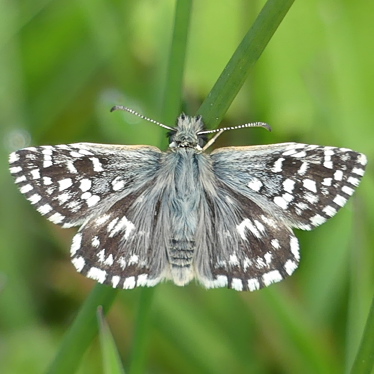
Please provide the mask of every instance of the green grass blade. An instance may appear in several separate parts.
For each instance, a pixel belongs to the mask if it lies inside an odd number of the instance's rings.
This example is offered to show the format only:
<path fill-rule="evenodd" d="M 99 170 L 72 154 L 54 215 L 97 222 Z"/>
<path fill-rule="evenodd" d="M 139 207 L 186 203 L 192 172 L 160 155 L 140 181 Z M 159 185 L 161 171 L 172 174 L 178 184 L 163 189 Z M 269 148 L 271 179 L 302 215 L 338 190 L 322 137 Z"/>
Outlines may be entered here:
<path fill-rule="evenodd" d="M 129 371 L 130 374 L 144 373 L 147 361 L 146 359 L 148 350 L 148 340 L 150 328 L 151 322 L 150 324 L 151 318 L 152 308 L 151 308 L 154 297 L 155 289 L 153 288 L 146 288 L 142 290 L 139 304 L 136 324 L 135 329 L 135 333 L 132 351 L 131 361 Z"/>
<path fill-rule="evenodd" d="M 105 313 L 107 313 L 118 291 L 110 287 L 97 284 L 94 289 L 86 300 L 84 304 L 63 340 L 58 353 L 48 370 L 47 373 L 52 374 L 59 374 L 74 373 L 77 369 L 84 353 L 91 342 L 98 332 L 98 328 L 96 312 L 98 306 L 101 305 Z"/>
<path fill-rule="evenodd" d="M 121 361 L 115 342 L 111 333 L 108 325 L 105 320 L 102 307 L 100 306 L 97 311 L 97 315 L 100 328 L 99 330 L 100 334 L 100 342 L 103 360 L 103 374 L 125 374 Z"/>
<path fill-rule="evenodd" d="M 229 107 L 244 83 L 251 69 L 257 61 L 294 1 L 295 0 L 268 0 L 253 25 L 247 33 L 222 73 L 208 96 L 197 112 L 204 117 L 204 122 L 212 128 L 217 127 Z"/>
<path fill-rule="evenodd" d="M 164 90 L 162 113 L 163 122 L 169 125 L 174 125 L 175 120 L 180 113 L 182 88 L 183 82 L 183 76 L 185 64 L 187 47 L 187 42 L 190 20 L 191 16 L 192 0 L 179 0 L 176 4 L 173 35 L 169 57 L 166 78 L 166 82 Z"/>
<path fill-rule="evenodd" d="M 353 365 L 351 372 L 351 374 L 371 374 L 374 366 L 374 297 L 372 303 L 369 313 L 366 325 L 363 334 L 361 343 Z"/>

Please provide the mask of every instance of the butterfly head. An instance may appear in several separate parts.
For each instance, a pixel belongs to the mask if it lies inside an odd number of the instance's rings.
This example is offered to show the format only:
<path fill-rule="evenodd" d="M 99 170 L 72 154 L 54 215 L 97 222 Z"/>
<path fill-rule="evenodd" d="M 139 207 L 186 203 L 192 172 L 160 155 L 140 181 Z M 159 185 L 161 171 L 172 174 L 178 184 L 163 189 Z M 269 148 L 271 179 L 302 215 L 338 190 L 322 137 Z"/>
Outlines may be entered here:
<path fill-rule="evenodd" d="M 142 115 L 131 109 L 121 105 L 117 105 L 112 107 L 111 111 L 121 110 L 126 111 L 163 128 L 170 130 L 167 134 L 169 138 L 169 148 L 173 151 L 180 149 L 194 149 L 198 151 L 203 151 L 213 144 L 217 137 L 225 131 L 251 127 L 263 127 L 270 131 L 271 131 L 271 127 L 267 123 L 259 122 L 248 123 L 238 126 L 221 128 L 210 130 L 206 130 L 201 116 L 194 117 L 186 116 L 183 112 L 178 118 L 176 127 L 171 127 Z M 208 134 L 212 134 L 216 132 L 216 135 L 208 141 Z"/>
<path fill-rule="evenodd" d="M 182 114 L 178 117 L 177 126 L 171 130 L 168 134 L 169 138 L 169 148 L 173 150 L 184 148 L 192 148 L 201 151 L 206 143 L 208 137 L 200 132 L 204 130 L 204 124 L 202 120 L 201 116 L 193 117 L 187 116 L 184 114 Z"/>

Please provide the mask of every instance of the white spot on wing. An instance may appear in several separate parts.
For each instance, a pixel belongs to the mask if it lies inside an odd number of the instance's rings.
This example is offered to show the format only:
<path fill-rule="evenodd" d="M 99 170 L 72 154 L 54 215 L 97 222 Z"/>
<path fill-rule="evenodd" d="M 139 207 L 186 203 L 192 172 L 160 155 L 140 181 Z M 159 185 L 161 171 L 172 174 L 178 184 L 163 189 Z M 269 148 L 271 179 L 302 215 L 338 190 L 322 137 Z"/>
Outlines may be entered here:
<path fill-rule="evenodd" d="M 252 291 L 258 290 L 260 287 L 259 281 L 255 278 L 254 278 L 247 280 L 248 288 L 251 292 Z"/>
<path fill-rule="evenodd" d="M 274 163 L 273 167 L 271 169 L 272 172 L 280 172 L 282 171 L 283 161 L 286 159 L 282 158 L 278 158 Z"/>
<path fill-rule="evenodd" d="M 43 184 L 46 185 L 51 185 L 52 183 L 52 179 L 49 177 L 43 177 Z"/>
<path fill-rule="evenodd" d="M 52 146 L 42 146 L 41 149 L 42 147 L 42 152 L 44 156 L 45 154 L 45 158 L 52 155 Z"/>
<path fill-rule="evenodd" d="M 237 266 L 239 265 L 239 261 L 237 255 L 235 254 L 231 255 L 230 254 L 229 261 L 229 265 L 233 266 Z"/>
<path fill-rule="evenodd" d="M 62 191 L 72 186 L 73 184 L 72 180 L 71 178 L 68 178 L 58 181 L 59 187 L 59 191 Z"/>
<path fill-rule="evenodd" d="M 33 191 L 33 186 L 29 184 L 27 184 L 20 188 L 20 192 L 23 194 L 25 194 L 31 191 L 32 189 Z"/>
<path fill-rule="evenodd" d="M 299 151 L 299 152 L 294 154 L 293 157 L 301 158 L 305 158 L 307 154 L 306 153 L 305 151 Z"/>
<path fill-rule="evenodd" d="M 314 204 L 316 204 L 319 200 L 319 199 L 318 195 L 315 195 L 307 192 L 307 193 L 304 194 L 304 196 L 305 200 L 306 200 L 313 205 Z"/>
<path fill-rule="evenodd" d="M 101 263 L 103 263 L 105 259 L 105 249 L 103 249 L 97 253 L 98 261 Z"/>
<path fill-rule="evenodd" d="M 279 271 L 277 270 L 273 270 L 263 275 L 262 278 L 265 285 L 268 286 L 273 283 L 275 283 L 280 281 L 283 279 Z"/>
<path fill-rule="evenodd" d="M 353 177 L 349 177 L 347 181 L 349 183 L 355 186 L 358 186 L 360 182 L 359 179 Z"/>
<path fill-rule="evenodd" d="M 71 256 L 74 256 L 79 249 L 80 249 L 82 240 L 82 235 L 81 233 L 77 233 L 73 238 L 71 247 L 70 252 Z"/>
<path fill-rule="evenodd" d="M 22 167 L 18 166 L 14 167 L 12 167 L 9 169 L 11 174 L 15 174 L 20 172 L 22 171 Z"/>
<path fill-rule="evenodd" d="M 33 179 L 39 179 L 40 177 L 40 171 L 38 169 L 34 169 L 30 171 L 30 173 Z"/>
<path fill-rule="evenodd" d="M 65 216 L 61 215 L 61 214 L 57 212 L 55 213 L 49 217 L 48 216 L 48 220 L 49 220 L 54 223 L 57 224 L 59 224 L 63 222 L 65 218 Z"/>
<path fill-rule="evenodd" d="M 101 163 L 99 159 L 95 157 L 91 157 L 90 160 L 92 161 L 93 165 L 93 170 L 96 172 L 100 172 L 104 171 L 104 170 Z"/>
<path fill-rule="evenodd" d="M 86 204 L 90 207 L 94 206 L 100 201 L 100 197 L 97 195 L 93 195 L 89 197 L 86 202 L 88 203 Z"/>
<path fill-rule="evenodd" d="M 71 260 L 73 264 L 78 272 L 81 272 L 85 265 L 85 259 L 84 261 L 83 257 L 76 257 Z"/>
<path fill-rule="evenodd" d="M 254 223 L 257 228 L 261 234 L 264 234 L 266 229 L 265 228 L 265 227 L 262 223 L 257 220 L 254 220 Z"/>
<path fill-rule="evenodd" d="M 275 204 L 282 208 L 283 209 L 287 209 L 288 207 L 288 202 L 280 196 L 275 196 L 273 200 Z"/>
<path fill-rule="evenodd" d="M 317 192 L 316 183 L 314 180 L 309 179 L 305 179 L 304 178 L 303 183 L 304 188 L 305 188 L 315 193 Z"/>
<path fill-rule="evenodd" d="M 343 172 L 340 170 L 336 170 L 334 174 L 334 179 L 338 181 L 341 181 L 343 177 Z"/>
<path fill-rule="evenodd" d="M 353 168 L 352 171 L 352 173 L 362 176 L 363 176 L 365 172 L 364 169 L 358 168 Z"/>
<path fill-rule="evenodd" d="M 309 163 L 307 162 L 302 162 L 302 163 L 298 171 L 298 174 L 302 176 L 305 175 L 305 174 L 309 167 Z"/>
<path fill-rule="evenodd" d="M 261 269 L 265 267 L 266 267 L 266 263 L 262 257 L 257 257 L 255 260 L 255 264 L 256 268 Z"/>
<path fill-rule="evenodd" d="M 60 205 L 64 204 L 67 201 L 71 199 L 71 194 L 67 192 L 66 192 L 64 193 L 63 193 L 57 196 L 57 198 L 59 202 Z"/>
<path fill-rule="evenodd" d="M 218 275 L 214 281 L 212 283 L 212 287 L 226 287 L 228 284 L 228 280 L 227 276 L 223 275 Z"/>
<path fill-rule="evenodd" d="M 92 184 L 90 179 L 85 178 L 80 181 L 80 185 L 79 188 L 80 188 L 82 192 L 86 192 L 86 191 L 90 190 L 91 186 L 91 184 Z"/>
<path fill-rule="evenodd" d="M 343 186 L 342 189 L 343 192 L 349 195 L 352 195 L 354 193 L 354 189 L 351 188 L 347 186 Z"/>
<path fill-rule="evenodd" d="M 125 217 L 122 217 L 119 221 L 113 228 L 114 229 L 110 230 L 109 229 L 109 224 L 108 226 L 108 230 L 110 231 L 109 236 L 110 237 L 112 237 L 124 229 L 125 230 L 124 239 L 128 239 L 129 236 L 131 232 L 135 227 L 134 224 Z M 111 222 L 112 223 L 114 220 Z"/>
<path fill-rule="evenodd" d="M 330 217 L 331 217 L 337 213 L 337 210 L 334 208 L 328 205 L 325 207 L 324 207 L 322 211 L 327 215 Z"/>
<path fill-rule="evenodd" d="M 128 265 L 137 264 L 139 260 L 139 257 L 136 255 L 134 254 L 129 258 Z"/>
<path fill-rule="evenodd" d="M 91 267 L 86 276 L 97 281 L 102 284 L 105 280 L 107 275 L 107 272 L 106 271 L 95 267 Z"/>
<path fill-rule="evenodd" d="M 242 238 L 242 239 L 247 240 L 245 233 L 245 229 L 248 229 L 252 234 L 258 238 L 259 238 L 262 236 L 255 226 L 253 224 L 248 218 L 245 218 L 240 224 L 236 226 L 236 228 L 239 234 Z"/>
<path fill-rule="evenodd" d="M 265 261 L 267 266 L 269 266 L 271 264 L 272 260 L 272 254 L 271 252 L 267 252 L 264 256 Z"/>
<path fill-rule="evenodd" d="M 81 195 L 81 199 L 85 200 L 89 199 L 92 195 L 92 193 L 90 192 L 85 192 Z"/>
<path fill-rule="evenodd" d="M 292 253 L 297 261 L 300 259 L 299 249 L 299 245 L 298 240 L 295 236 L 291 236 L 290 239 L 290 249 Z"/>
<path fill-rule="evenodd" d="M 129 277 L 124 280 L 123 287 L 125 289 L 131 289 L 135 288 L 136 285 L 135 278 L 136 277 L 133 276 Z"/>
<path fill-rule="evenodd" d="M 74 165 L 73 161 L 68 161 L 66 165 L 68 170 L 69 170 L 69 172 L 73 174 L 77 174 L 78 172 Z"/>
<path fill-rule="evenodd" d="M 123 189 L 125 185 L 124 181 L 120 178 L 122 177 L 116 177 L 112 182 L 112 189 L 115 191 L 119 191 Z"/>
<path fill-rule="evenodd" d="M 15 179 L 15 183 L 20 183 L 26 181 L 27 179 L 25 175 L 21 175 L 23 176 L 18 177 Z"/>
<path fill-rule="evenodd" d="M 278 249 L 280 248 L 280 244 L 278 239 L 272 239 L 271 242 L 271 244 L 274 249 Z"/>
<path fill-rule="evenodd" d="M 12 152 L 9 156 L 9 163 L 13 163 L 14 162 L 19 161 L 19 154 L 15 153 L 17 152 Z"/>
<path fill-rule="evenodd" d="M 322 182 L 323 185 L 326 186 L 331 186 L 332 182 L 332 178 L 324 178 L 324 180 Z"/>
<path fill-rule="evenodd" d="M 291 260 L 289 260 L 285 263 L 284 268 L 288 275 L 291 275 L 297 267 L 298 266 L 297 263 Z"/>
<path fill-rule="evenodd" d="M 137 283 L 136 281 L 137 286 L 147 286 L 148 284 L 148 279 L 147 281 L 148 275 L 149 274 L 141 274 L 137 276 Z"/>
<path fill-rule="evenodd" d="M 104 263 L 105 264 L 103 265 L 112 266 L 114 262 L 113 256 L 112 254 L 108 254 L 110 255 L 105 259 Z"/>
<path fill-rule="evenodd" d="M 117 275 L 113 276 L 112 277 L 112 281 L 111 279 L 112 287 L 115 288 L 116 288 L 120 280 L 120 276 L 115 276 Z"/>
<path fill-rule="evenodd" d="M 308 209 L 308 205 L 306 203 L 302 202 L 299 202 L 295 204 L 299 209 L 303 210 Z"/>
<path fill-rule="evenodd" d="M 238 291 L 242 291 L 243 289 L 243 285 L 242 280 L 237 278 L 233 278 L 231 282 L 231 288 L 232 288 Z"/>
<path fill-rule="evenodd" d="M 247 186 L 256 192 L 259 192 L 263 185 L 263 183 L 257 178 L 253 178 L 248 184 Z"/>
<path fill-rule="evenodd" d="M 34 194 L 32 195 L 28 198 L 26 199 L 32 203 L 30 204 L 35 204 L 39 202 L 42 198 L 41 196 L 37 194 Z"/>
<path fill-rule="evenodd" d="M 333 202 L 341 207 L 344 206 L 347 201 L 347 199 L 346 199 L 340 195 L 338 195 L 334 198 Z"/>
<path fill-rule="evenodd" d="M 246 270 L 252 265 L 252 261 L 247 257 L 245 257 L 243 261 L 243 265 L 242 263 L 244 271 L 248 271 Z"/>
<path fill-rule="evenodd" d="M 284 193 L 282 196 L 282 197 L 287 203 L 291 202 L 294 198 L 294 196 L 292 194 L 288 193 Z"/>
<path fill-rule="evenodd" d="M 105 214 L 100 217 L 96 219 L 95 224 L 98 225 L 96 226 L 101 225 L 107 221 L 111 218 L 111 215 L 109 214 Z M 108 228 L 109 230 L 109 227 Z"/>
<path fill-rule="evenodd" d="M 316 214 L 316 215 L 310 218 L 310 222 L 315 226 L 318 226 L 326 222 L 326 218 L 318 214 Z"/>
<path fill-rule="evenodd" d="M 329 169 L 333 169 L 333 165 L 332 161 L 324 161 L 323 165 L 324 167 Z"/>
<path fill-rule="evenodd" d="M 100 241 L 98 236 L 94 236 L 92 239 L 92 246 L 96 248 L 98 248 L 100 245 Z"/>
<path fill-rule="evenodd" d="M 49 204 L 45 204 L 43 205 L 38 208 L 37 207 L 37 211 L 43 215 L 48 214 L 51 210 L 52 212 L 52 208 Z"/>
<path fill-rule="evenodd" d="M 111 232 L 117 223 L 119 219 L 117 216 L 116 218 L 115 218 L 108 224 L 107 229 L 108 232 Z M 107 218 L 111 217 L 108 214 Z M 103 223 L 106 221 L 101 222 Z"/>
<path fill-rule="evenodd" d="M 293 192 L 295 184 L 295 181 L 294 181 L 290 179 L 286 179 L 283 183 L 283 187 L 286 192 L 291 193 Z"/>
<path fill-rule="evenodd" d="M 117 261 L 117 262 L 123 271 L 127 266 L 127 263 L 124 257 L 121 256 Z"/>

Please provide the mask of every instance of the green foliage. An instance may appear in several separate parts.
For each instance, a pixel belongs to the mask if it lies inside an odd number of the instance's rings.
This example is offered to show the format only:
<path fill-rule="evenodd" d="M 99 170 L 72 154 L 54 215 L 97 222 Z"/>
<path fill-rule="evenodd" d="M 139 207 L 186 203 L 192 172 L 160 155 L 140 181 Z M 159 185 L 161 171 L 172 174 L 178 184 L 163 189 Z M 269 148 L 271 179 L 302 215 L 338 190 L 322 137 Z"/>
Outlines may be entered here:
<path fill-rule="evenodd" d="M 115 342 L 111 333 L 108 325 L 103 315 L 102 311 L 102 307 L 98 307 L 98 317 L 100 328 L 100 335 L 101 349 L 103 357 L 103 374 L 123 374 L 125 373 L 116 347 Z"/>
<path fill-rule="evenodd" d="M 122 361 L 129 372 L 222 373 L 349 373 L 357 354 L 374 290 L 373 211 L 373 174 L 370 168 L 373 133 L 372 127 L 374 90 L 372 82 L 372 18 L 374 4 L 365 1 L 339 2 L 324 0 L 296 2 L 287 13 L 292 1 L 270 0 L 252 30 L 247 33 L 266 1 L 226 0 L 194 1 L 190 14 L 190 1 L 171 1 L 69 0 L 61 2 L 45 0 L 0 3 L 0 139 L 0 179 L 2 195 L 0 211 L 0 332 L 0 373 L 39 373 L 49 367 L 50 372 L 102 373 L 102 347 L 93 338 L 98 330 L 95 307 L 102 305 L 112 332 Z M 75 230 L 62 230 L 41 218 L 17 191 L 7 170 L 7 155 L 11 150 L 29 145 L 54 144 L 87 141 L 106 143 L 147 144 L 165 147 L 165 131 L 124 113 L 108 113 L 114 104 L 122 104 L 169 124 L 181 109 L 188 114 L 202 113 L 210 126 L 216 126 L 222 118 L 226 126 L 252 121 L 266 121 L 272 125 L 274 132 L 246 129 L 221 135 L 217 145 L 242 145 L 296 141 L 348 147 L 367 153 L 370 167 L 352 202 L 332 220 L 313 232 L 298 232 L 302 249 L 302 265 L 290 279 L 259 292 L 241 293 L 224 289 L 207 291 L 193 284 L 181 289 L 169 283 L 145 290 L 117 291 L 98 285 L 76 273 L 69 261 L 68 249 Z M 368 323 L 353 373 L 369 373 L 374 332 L 372 318 Z M 239 43 L 254 38 L 259 44 L 248 43 L 241 51 Z M 226 68 L 221 80 L 217 80 L 230 59 L 235 63 Z M 107 341 L 111 354 L 115 351 L 112 342 Z M 261 52 L 276 29 L 274 35 L 259 59 Z"/>

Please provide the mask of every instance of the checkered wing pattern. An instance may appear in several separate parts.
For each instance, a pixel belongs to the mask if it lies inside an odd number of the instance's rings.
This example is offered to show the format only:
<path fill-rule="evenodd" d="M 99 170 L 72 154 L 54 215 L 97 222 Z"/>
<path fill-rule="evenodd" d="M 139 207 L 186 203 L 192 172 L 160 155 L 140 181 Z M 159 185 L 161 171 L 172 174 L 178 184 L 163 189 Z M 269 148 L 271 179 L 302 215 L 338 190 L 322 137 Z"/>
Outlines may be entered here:
<path fill-rule="evenodd" d="M 206 287 L 226 286 L 239 290 L 254 290 L 279 281 L 292 274 L 297 267 L 300 258 L 298 241 L 291 228 L 310 230 L 320 225 L 333 216 L 343 207 L 358 185 L 364 173 L 367 161 L 365 156 L 350 149 L 293 143 L 284 143 L 264 146 L 240 147 L 231 147 L 216 149 L 211 155 L 215 175 L 219 181 L 222 190 L 226 191 L 225 200 L 238 207 L 239 213 L 231 213 L 233 225 L 220 230 L 226 233 L 226 242 L 232 241 L 230 246 L 218 246 L 218 250 L 211 250 L 210 267 L 213 279 L 203 277 Z M 221 243 L 217 236 L 213 241 Z M 216 226 L 220 228 L 221 222 L 216 222 Z M 226 212 L 231 210 L 226 207 Z"/>

